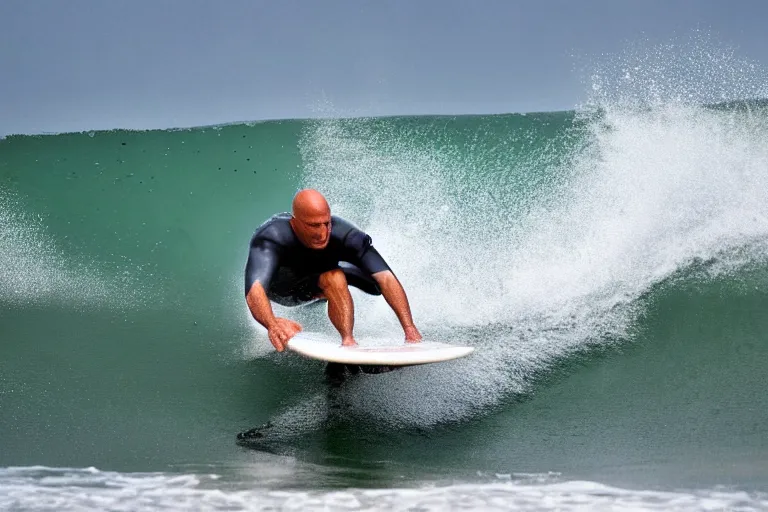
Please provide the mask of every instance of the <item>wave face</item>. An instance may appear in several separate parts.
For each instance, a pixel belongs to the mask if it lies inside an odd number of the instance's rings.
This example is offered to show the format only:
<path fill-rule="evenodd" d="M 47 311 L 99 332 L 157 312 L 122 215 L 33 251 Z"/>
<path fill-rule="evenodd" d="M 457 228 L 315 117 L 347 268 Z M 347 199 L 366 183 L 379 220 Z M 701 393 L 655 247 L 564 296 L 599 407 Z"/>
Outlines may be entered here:
<path fill-rule="evenodd" d="M 42 495 L 68 496 L 74 509 L 112 485 L 169 490 L 226 507 L 254 498 L 321 507 L 341 500 L 363 509 L 373 499 L 428 508 L 442 499 L 430 491 L 364 491 L 370 486 L 400 487 L 403 477 L 416 482 L 458 481 L 444 493 L 483 506 L 501 499 L 502 508 L 526 508 L 544 493 L 554 509 L 585 500 L 596 508 L 621 506 L 699 508 L 720 499 L 725 507 L 761 508 L 768 473 L 766 373 L 768 318 L 768 109 L 764 101 L 723 102 L 728 91 L 759 98 L 762 73 L 728 54 L 695 53 L 671 63 L 662 49 L 621 55 L 591 76 L 590 97 L 578 111 L 519 115 L 282 121 L 185 130 L 110 132 L 10 137 L 0 141 L 0 411 L 0 488 L 13 491 L 9 507 L 46 509 Z M 405 286 L 418 325 L 425 337 L 476 346 L 474 356 L 449 363 L 351 379 L 332 392 L 324 386 L 322 365 L 272 351 L 263 330 L 250 319 L 242 297 L 242 276 L 250 234 L 268 216 L 287 209 L 297 188 L 316 187 L 329 197 L 333 211 L 365 229 Z M 222 496 L 202 490 L 277 475 L 293 463 L 323 478 L 296 495 L 269 494 L 281 484 Z M 401 336 L 396 319 L 383 300 L 355 292 L 357 337 Z M 333 332 L 322 306 L 276 311 L 301 321 L 307 330 Z M 253 450 L 234 446 L 235 433 L 268 422 L 273 426 Z M 475 474 L 560 474 L 556 481 L 474 481 Z M 189 468 L 213 463 L 212 480 Z M 644 488 L 684 494 L 647 495 L 627 488 Z M 327 488 L 359 488 L 341 496 Z M 719 85 L 710 87 L 685 65 Z"/>

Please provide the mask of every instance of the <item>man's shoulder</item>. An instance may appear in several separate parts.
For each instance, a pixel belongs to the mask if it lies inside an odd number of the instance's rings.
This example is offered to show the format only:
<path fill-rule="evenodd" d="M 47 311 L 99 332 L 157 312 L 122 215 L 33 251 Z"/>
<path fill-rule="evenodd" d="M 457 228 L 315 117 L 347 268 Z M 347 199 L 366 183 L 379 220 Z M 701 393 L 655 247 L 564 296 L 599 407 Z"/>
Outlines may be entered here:
<path fill-rule="evenodd" d="M 342 240 L 348 236 L 350 232 L 357 231 L 362 231 L 351 222 L 343 218 L 333 215 L 332 218 L 332 229 L 331 236 Z"/>
<path fill-rule="evenodd" d="M 337 241 L 337 243 L 345 247 L 360 251 L 371 245 L 371 237 L 364 231 L 351 222 L 342 218 L 333 216 L 333 225 L 331 237 Z"/>
<path fill-rule="evenodd" d="M 259 226 L 254 233 L 251 242 L 252 244 L 257 241 L 267 240 L 280 245 L 290 244 L 293 241 L 294 235 L 290 224 L 291 214 L 283 212 L 272 216 Z"/>

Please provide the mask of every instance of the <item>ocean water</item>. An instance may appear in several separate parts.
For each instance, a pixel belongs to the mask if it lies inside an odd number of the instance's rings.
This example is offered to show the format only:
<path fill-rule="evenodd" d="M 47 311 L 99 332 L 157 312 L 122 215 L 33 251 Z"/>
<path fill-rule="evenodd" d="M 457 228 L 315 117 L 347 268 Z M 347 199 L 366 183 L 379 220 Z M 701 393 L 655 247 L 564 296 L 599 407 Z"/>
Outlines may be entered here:
<path fill-rule="evenodd" d="M 297 509 L 672 510 L 768 510 L 768 131 L 768 106 L 762 101 L 723 102 L 730 97 L 760 97 L 764 74 L 729 55 L 689 57 L 685 77 L 667 50 L 622 56 L 591 77 L 589 101 L 575 111 L 525 114 L 274 121 L 188 129 L 8 136 L 0 144 L 0 510 L 253 510 Z M 268 215 L 288 209 L 295 190 L 309 186 L 325 192 L 333 211 L 366 230 L 405 286 L 418 327 L 427 338 L 474 345 L 474 355 L 454 362 L 351 378 L 337 391 L 327 389 L 321 364 L 273 351 L 264 331 L 249 316 L 241 291 L 250 234 Z M 356 293 L 356 336 L 402 336 L 394 315 L 381 299 Z M 278 310 L 311 330 L 332 333 L 323 306 Z M 267 423 L 273 425 L 258 443 L 238 445 L 236 433 Z"/>

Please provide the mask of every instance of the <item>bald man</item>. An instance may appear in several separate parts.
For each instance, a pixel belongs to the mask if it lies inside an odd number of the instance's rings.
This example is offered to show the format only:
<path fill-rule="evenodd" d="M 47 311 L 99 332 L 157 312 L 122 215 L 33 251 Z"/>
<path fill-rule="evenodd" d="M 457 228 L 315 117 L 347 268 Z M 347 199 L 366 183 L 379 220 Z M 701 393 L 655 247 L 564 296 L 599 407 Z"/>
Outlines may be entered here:
<path fill-rule="evenodd" d="M 327 298 L 329 318 L 341 336 L 342 345 L 348 346 L 357 344 L 353 336 L 354 318 L 354 305 L 348 286 L 352 285 L 371 295 L 382 295 L 395 313 L 403 328 L 406 342 L 419 342 L 421 336 L 413 321 L 406 293 L 386 262 L 373 246 L 370 236 L 343 219 L 332 215 L 328 203 L 320 192 L 310 189 L 298 191 L 293 201 L 291 214 L 286 213 L 273 216 L 257 229 L 251 240 L 249 256 L 245 271 L 245 290 L 247 304 L 254 318 L 267 329 L 270 341 L 277 351 L 281 352 L 292 337 L 302 329 L 298 322 L 274 316 L 271 301 L 286 306 L 294 306 Z"/>

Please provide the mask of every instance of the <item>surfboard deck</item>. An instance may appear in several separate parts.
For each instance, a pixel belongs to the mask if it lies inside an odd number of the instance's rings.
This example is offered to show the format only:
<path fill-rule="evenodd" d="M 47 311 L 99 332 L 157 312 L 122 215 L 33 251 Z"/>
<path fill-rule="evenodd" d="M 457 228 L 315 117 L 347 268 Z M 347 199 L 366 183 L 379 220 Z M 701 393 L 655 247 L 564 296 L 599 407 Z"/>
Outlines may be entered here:
<path fill-rule="evenodd" d="M 444 362 L 467 356 L 474 351 L 474 347 L 453 345 L 432 341 L 424 341 L 417 343 L 405 343 L 404 341 L 387 339 L 359 338 L 357 346 L 349 347 L 341 346 L 339 336 L 329 336 L 317 333 L 300 332 L 288 342 L 287 348 L 306 357 L 323 361 L 350 364 L 400 366 L 404 366 Z"/>

